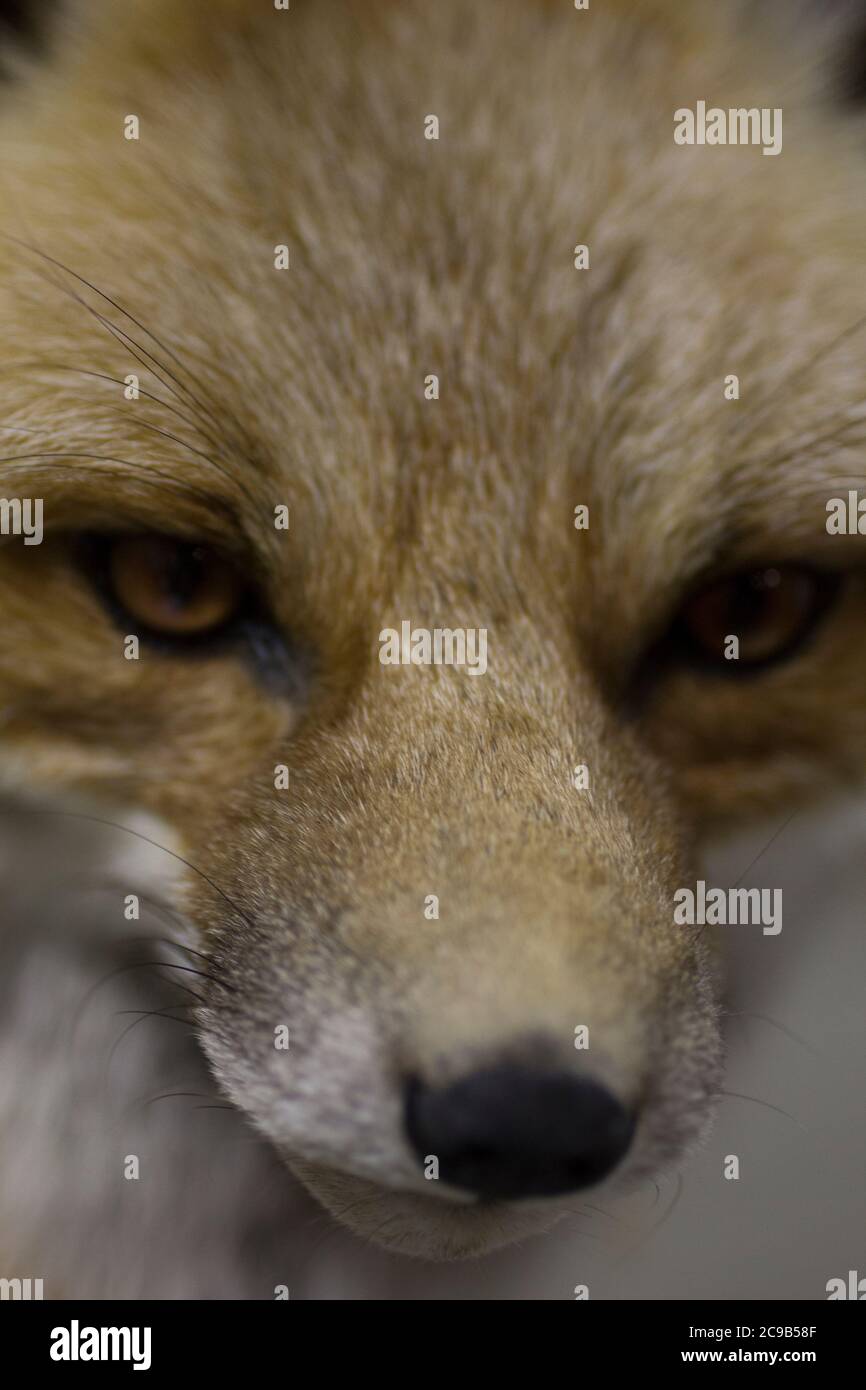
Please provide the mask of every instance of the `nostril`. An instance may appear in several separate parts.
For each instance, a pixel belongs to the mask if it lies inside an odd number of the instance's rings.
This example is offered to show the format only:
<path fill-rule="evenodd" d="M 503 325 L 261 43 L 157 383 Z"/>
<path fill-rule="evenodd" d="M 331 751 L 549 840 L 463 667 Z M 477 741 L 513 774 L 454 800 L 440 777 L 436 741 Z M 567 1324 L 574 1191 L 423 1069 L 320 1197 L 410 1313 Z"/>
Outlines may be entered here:
<path fill-rule="evenodd" d="M 506 1065 L 473 1073 L 442 1089 L 431 1089 L 415 1078 L 408 1083 L 406 1098 L 406 1128 L 411 1144 L 423 1163 L 432 1154 L 437 1158 L 440 1179 L 486 1198 L 510 1199 L 558 1195 L 593 1184 L 608 1174 L 627 1153 L 634 1131 L 634 1119 L 611 1092 L 591 1079 Z"/>

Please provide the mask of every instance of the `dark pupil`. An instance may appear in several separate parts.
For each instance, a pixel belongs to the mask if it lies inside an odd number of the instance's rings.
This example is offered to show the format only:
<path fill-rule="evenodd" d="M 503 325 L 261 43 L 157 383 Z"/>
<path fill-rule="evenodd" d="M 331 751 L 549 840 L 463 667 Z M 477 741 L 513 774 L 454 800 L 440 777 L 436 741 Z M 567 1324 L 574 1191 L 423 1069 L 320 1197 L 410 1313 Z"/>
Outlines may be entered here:
<path fill-rule="evenodd" d="M 778 584 L 778 577 L 775 584 L 771 582 L 771 575 L 761 573 L 742 578 L 734 582 L 729 595 L 728 608 L 730 631 L 741 633 L 761 624 L 766 617 Z"/>
<path fill-rule="evenodd" d="M 161 554 L 155 554 L 153 560 L 160 585 L 167 599 L 176 607 L 183 607 L 193 600 L 201 587 L 206 565 L 206 553 L 203 548 L 166 544 Z"/>

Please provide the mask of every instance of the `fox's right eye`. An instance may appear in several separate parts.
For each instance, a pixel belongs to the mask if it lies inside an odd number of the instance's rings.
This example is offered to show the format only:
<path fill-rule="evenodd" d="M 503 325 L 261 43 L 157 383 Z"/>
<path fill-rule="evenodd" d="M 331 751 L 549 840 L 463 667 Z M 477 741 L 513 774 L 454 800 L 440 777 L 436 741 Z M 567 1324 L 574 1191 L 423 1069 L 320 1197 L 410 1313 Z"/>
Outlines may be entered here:
<path fill-rule="evenodd" d="M 679 650 L 697 664 L 731 674 L 762 669 L 793 654 L 811 634 L 839 586 L 835 576 L 797 565 L 765 568 L 735 575 L 711 584 L 694 594 L 681 609 L 674 630 Z M 736 661 L 730 660 L 729 643 L 736 637 Z"/>
<path fill-rule="evenodd" d="M 89 568 L 111 608 L 147 636 L 177 641 L 202 640 L 220 633 L 240 616 L 248 595 L 247 584 L 232 563 L 210 547 L 159 534 L 147 533 L 94 538 L 88 544 Z"/>

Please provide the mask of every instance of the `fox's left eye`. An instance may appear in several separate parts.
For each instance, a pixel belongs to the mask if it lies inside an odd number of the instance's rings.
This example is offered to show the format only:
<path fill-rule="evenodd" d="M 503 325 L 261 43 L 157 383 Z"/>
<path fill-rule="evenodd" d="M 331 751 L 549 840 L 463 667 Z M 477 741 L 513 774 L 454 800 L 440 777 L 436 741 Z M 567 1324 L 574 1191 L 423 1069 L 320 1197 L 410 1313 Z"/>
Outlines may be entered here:
<path fill-rule="evenodd" d="M 679 613 L 675 629 L 679 650 L 699 664 L 715 666 L 731 674 L 768 665 L 789 656 L 809 636 L 830 601 L 837 584 L 836 577 L 797 565 L 765 568 L 739 574 L 707 586 L 689 599 Z"/>
<path fill-rule="evenodd" d="M 246 597 L 247 587 L 242 577 L 230 562 L 206 545 L 185 542 L 165 535 L 141 534 L 114 537 L 101 541 L 100 578 L 109 601 L 127 617 L 154 636 L 178 639 L 191 639 L 207 637 L 226 627 L 239 613 Z"/>

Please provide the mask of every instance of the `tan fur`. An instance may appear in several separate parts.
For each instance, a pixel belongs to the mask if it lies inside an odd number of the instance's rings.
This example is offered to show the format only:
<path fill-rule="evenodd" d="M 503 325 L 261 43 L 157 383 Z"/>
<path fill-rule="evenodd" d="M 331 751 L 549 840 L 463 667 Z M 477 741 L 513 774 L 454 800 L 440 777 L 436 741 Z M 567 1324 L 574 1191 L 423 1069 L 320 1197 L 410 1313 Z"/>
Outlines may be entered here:
<path fill-rule="evenodd" d="M 824 501 L 862 478 L 865 177 L 860 124 L 833 115 L 800 44 L 746 25 L 736 7 L 647 5 L 423 4 L 170 5 L 83 6 L 54 62 L 6 97 L 0 290 L 4 495 L 44 496 L 50 539 L 0 551 L 0 729 L 10 782 L 148 810 L 172 829 L 185 856 L 240 908 L 190 873 L 183 905 L 234 998 L 212 994 L 200 1022 L 219 1082 L 332 1209 L 396 1247 L 431 1255 L 467 1254 L 549 1222 L 557 1205 L 490 1213 L 431 1196 L 401 1136 L 397 1079 L 408 1070 L 439 1082 L 478 1062 L 538 1047 L 575 1068 L 574 1026 L 591 1025 L 593 1071 L 641 1110 L 638 1139 L 619 1181 L 628 1184 L 667 1165 L 700 1134 L 719 1075 L 717 1020 L 705 943 L 672 923 L 671 894 L 694 875 L 693 847 L 704 828 L 845 776 L 866 754 L 860 577 L 803 656 L 747 684 L 675 672 L 654 687 L 637 715 L 625 708 L 629 678 L 686 593 L 708 575 L 791 558 L 858 560 L 862 542 L 827 540 Z M 84 582 L 72 577 L 62 532 L 101 525 L 175 531 L 219 543 L 259 577 L 278 619 L 314 661 L 304 700 L 292 703 L 269 694 L 230 656 L 202 663 L 152 653 L 124 662 L 120 634 Z M 785 152 L 675 147 L 672 111 L 702 97 L 726 105 L 785 106 Z M 402 621 L 489 629 L 489 675 L 380 667 L 376 634 Z M 153 398 L 126 404 L 118 382 L 137 369 Z M 283 1021 L 296 1039 L 289 1071 L 272 1038 Z M 572 789 L 574 764 L 589 764 L 591 795 Z M 291 505 L 291 532 L 273 531 L 273 506 Z M 273 791 L 273 766 L 291 766 L 291 792 Z M 740 374 L 742 401 L 723 400 L 726 373 Z M 572 268 L 575 243 L 590 244 L 591 271 Z M 141 116 L 141 141 L 121 138 L 127 113 Z M 288 243 L 292 269 L 274 271 L 273 246 Z M 590 531 L 572 527 L 576 503 L 590 505 Z M 423 140 L 424 115 L 440 117 L 440 141 Z M 423 399 L 427 373 L 441 376 L 441 400 Z M 440 895 L 440 921 L 424 921 L 426 894 Z"/>

